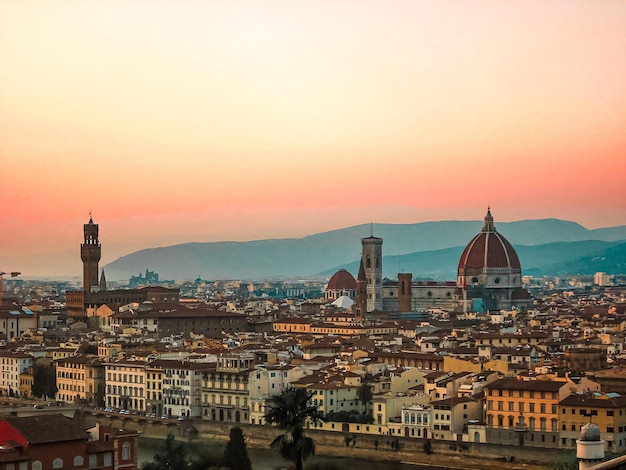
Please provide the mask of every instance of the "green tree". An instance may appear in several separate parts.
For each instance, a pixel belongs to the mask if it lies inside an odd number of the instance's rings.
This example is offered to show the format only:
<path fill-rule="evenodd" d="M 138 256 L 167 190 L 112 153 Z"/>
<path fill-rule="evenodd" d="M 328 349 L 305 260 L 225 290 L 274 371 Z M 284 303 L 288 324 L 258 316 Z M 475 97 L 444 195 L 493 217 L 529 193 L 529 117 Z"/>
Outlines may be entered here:
<path fill-rule="evenodd" d="M 364 406 L 365 409 L 364 414 L 367 415 L 368 413 L 367 406 L 369 402 L 371 402 L 373 395 L 372 389 L 370 385 L 364 382 L 363 382 L 357 390 L 357 396 Z"/>
<path fill-rule="evenodd" d="M 39 364 L 41 365 L 33 365 L 33 375 L 32 396 L 37 397 L 55 398 L 57 392 L 55 368 L 53 365 L 47 366 Z"/>
<path fill-rule="evenodd" d="M 230 438 L 225 448 L 223 458 L 219 468 L 226 467 L 232 470 L 252 470 L 251 462 L 248 456 L 245 440 L 242 430 L 238 427 L 234 427 L 230 429 Z"/>
<path fill-rule="evenodd" d="M 189 463 L 186 450 L 182 443 L 176 441 L 174 436 L 169 434 L 163 443 L 160 450 L 155 454 L 152 462 L 145 462 L 140 466 L 140 470 L 187 470 Z"/>
<path fill-rule="evenodd" d="M 301 388 L 288 387 L 279 394 L 269 397 L 266 401 L 266 413 L 264 417 L 267 422 L 275 425 L 283 432 L 272 441 L 270 447 L 279 452 L 282 457 L 295 463 L 296 470 L 302 470 L 304 460 L 315 453 L 314 441 L 305 435 L 304 428 L 308 419 L 315 424 L 322 419 L 317 406 L 310 403 L 313 393 Z"/>
<path fill-rule="evenodd" d="M 423 451 L 428 455 L 432 454 L 433 452 L 432 448 L 432 444 L 430 440 L 426 440 L 423 445 Z"/>

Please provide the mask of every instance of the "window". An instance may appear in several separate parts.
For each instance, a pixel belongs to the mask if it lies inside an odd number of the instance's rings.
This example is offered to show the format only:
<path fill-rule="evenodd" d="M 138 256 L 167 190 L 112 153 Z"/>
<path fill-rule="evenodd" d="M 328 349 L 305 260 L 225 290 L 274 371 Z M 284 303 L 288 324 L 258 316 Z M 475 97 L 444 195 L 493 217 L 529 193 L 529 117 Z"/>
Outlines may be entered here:
<path fill-rule="evenodd" d="M 63 461 L 61 458 L 57 458 L 53 460 L 53 469 L 59 469 L 63 468 Z"/>
<path fill-rule="evenodd" d="M 90 454 L 89 457 L 89 467 L 92 468 L 98 467 L 97 466 L 97 454 Z"/>
<path fill-rule="evenodd" d="M 79 455 L 78 455 L 74 457 L 74 459 L 73 463 L 74 467 L 79 467 L 83 466 L 83 457 Z"/>
<path fill-rule="evenodd" d="M 109 452 L 104 454 L 104 466 L 106 466 L 107 467 L 112 465 L 112 454 Z"/>
<path fill-rule="evenodd" d="M 125 442 L 122 446 L 122 460 L 130 460 L 130 444 L 129 442 Z"/>
<path fill-rule="evenodd" d="M 42 465 L 41 461 L 36 460 L 35 462 L 34 460 L 31 466 L 31 469 L 34 470 L 42 470 Z"/>

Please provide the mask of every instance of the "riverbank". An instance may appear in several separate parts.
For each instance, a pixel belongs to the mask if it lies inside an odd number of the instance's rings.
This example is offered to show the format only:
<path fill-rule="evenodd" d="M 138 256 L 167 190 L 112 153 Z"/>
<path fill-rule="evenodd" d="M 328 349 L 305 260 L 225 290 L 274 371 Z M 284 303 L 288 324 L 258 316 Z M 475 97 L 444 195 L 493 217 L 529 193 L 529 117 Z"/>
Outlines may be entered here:
<path fill-rule="evenodd" d="M 482 443 L 439 441 L 429 441 L 432 453 L 425 452 L 425 440 L 407 437 L 322 431 L 308 428 L 307 433 L 315 442 L 317 456 L 332 458 L 346 458 L 356 461 L 379 462 L 436 468 L 482 470 L 486 465 L 494 469 L 545 470 L 560 463 L 571 461 L 575 456 L 574 451 L 570 450 L 532 447 L 506 446 Z M 85 413 L 93 422 L 97 419 L 106 424 L 139 432 L 143 438 L 165 439 L 170 433 L 178 440 L 189 442 L 216 443 L 223 445 L 228 441 L 230 429 L 236 425 L 242 429 L 246 439 L 248 449 L 263 449 L 270 452 L 269 443 L 277 436 L 277 430 L 270 426 L 228 423 L 197 419 L 190 419 L 181 421 L 150 419 L 93 413 Z M 268 470 L 273 470 L 277 467 L 268 467 Z"/>
<path fill-rule="evenodd" d="M 430 441 L 432 453 L 425 452 L 424 445 L 426 441 L 412 438 L 390 438 L 386 436 L 356 435 L 345 435 L 341 432 L 333 433 L 312 430 L 308 430 L 309 435 L 313 438 L 316 444 L 316 456 L 322 459 L 327 458 L 339 463 L 340 468 L 345 468 L 346 460 L 350 462 L 347 466 L 354 466 L 354 462 L 359 462 L 360 470 L 379 468 L 384 470 L 397 468 L 422 467 L 436 469 L 456 469 L 483 470 L 486 465 L 494 469 L 545 470 L 556 462 L 561 462 L 571 459 L 571 454 L 558 449 L 525 448 L 484 444 L 470 444 L 441 441 Z M 234 425 L 200 420 L 171 424 L 156 424 L 144 428 L 142 439 L 150 438 L 162 440 L 171 432 L 177 439 L 192 443 L 201 442 L 204 446 L 223 447 L 228 438 L 229 430 Z M 269 444 L 277 434 L 276 430 L 268 426 L 257 426 L 240 424 L 246 438 L 247 446 L 251 453 L 259 451 L 255 456 L 264 464 L 260 469 L 272 470 L 286 468 L 285 463 L 269 448 Z M 273 459 L 270 465 L 265 463 L 268 459 Z M 379 462 L 379 467 L 371 466 Z"/>
<path fill-rule="evenodd" d="M 362 470 L 417 470 L 440 470 L 444 468 L 470 468 L 463 466 L 461 461 L 457 467 L 446 466 L 439 464 L 427 464 L 421 465 L 413 463 L 401 462 L 395 459 L 387 460 L 381 460 L 379 455 L 374 458 L 367 458 L 355 450 L 347 449 L 343 454 L 334 452 L 328 453 L 317 447 L 317 455 L 312 457 L 305 462 L 305 468 L 342 469 L 353 467 Z M 287 470 L 291 468 L 290 463 L 282 459 L 280 455 L 267 446 L 263 448 L 247 446 L 248 455 L 252 463 L 253 470 Z M 201 439 L 192 441 L 184 441 L 188 448 L 188 453 L 192 460 L 209 457 L 212 462 L 219 462 L 224 452 L 225 442 L 217 441 L 206 441 Z M 139 465 L 145 462 L 152 461 L 154 454 L 159 451 L 164 439 L 160 438 L 148 438 L 141 436 L 138 441 L 138 461 Z"/>

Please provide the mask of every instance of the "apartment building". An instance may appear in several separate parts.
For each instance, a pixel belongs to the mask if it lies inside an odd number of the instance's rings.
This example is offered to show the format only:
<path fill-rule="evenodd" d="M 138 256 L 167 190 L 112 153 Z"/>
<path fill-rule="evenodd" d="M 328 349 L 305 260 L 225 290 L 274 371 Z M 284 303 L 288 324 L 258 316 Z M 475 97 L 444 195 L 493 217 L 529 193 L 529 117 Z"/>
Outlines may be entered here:
<path fill-rule="evenodd" d="M 486 411 L 486 433 L 487 441 L 494 444 L 525 445 L 544 447 L 555 447 L 559 438 L 559 402 L 571 393 L 572 386 L 571 382 L 540 380 L 521 380 L 509 377 L 493 381 L 485 387 Z"/>
<path fill-rule="evenodd" d="M 90 355 L 77 355 L 57 360 L 55 364 L 56 370 L 57 400 L 61 401 L 77 403 L 85 403 L 100 406 L 104 406 L 105 378 L 105 368 L 102 359 L 96 356 Z"/>
<path fill-rule="evenodd" d="M 131 357 L 127 359 L 120 359 L 116 361 L 105 362 L 106 390 L 106 406 L 121 409 L 128 410 L 132 412 L 146 412 L 146 390 L 147 376 L 146 361 Z"/>
<path fill-rule="evenodd" d="M 293 382 L 305 376 L 310 372 L 301 367 L 283 364 L 270 365 L 266 364 L 256 364 L 254 369 L 249 373 L 250 424 L 263 424 L 263 417 L 265 413 L 265 400 L 272 395 L 278 394 Z"/>
<path fill-rule="evenodd" d="M 150 364 L 149 374 L 155 375 L 154 369 L 161 368 L 162 386 L 161 390 L 162 398 L 162 414 L 171 417 L 201 417 L 202 413 L 201 392 L 202 376 L 208 367 L 207 363 L 173 360 L 156 360 Z M 154 385 L 154 379 L 147 379 L 150 386 Z"/>
<path fill-rule="evenodd" d="M 463 441 L 463 435 L 468 433 L 468 423 L 482 420 L 482 402 L 469 397 L 451 397 L 445 399 L 432 401 L 430 404 L 431 415 L 430 424 L 430 431 L 432 438 L 437 439 L 452 440 Z"/>
<path fill-rule="evenodd" d="M 583 426 L 591 422 L 599 427 L 602 439 L 605 443 L 605 452 L 624 453 L 626 449 L 626 397 L 615 393 L 584 392 L 572 394 L 559 402 L 560 414 L 560 428 L 561 432 L 559 447 L 566 448 L 576 448 L 576 440 L 580 438 L 580 431 Z"/>
<path fill-rule="evenodd" d="M 209 364 L 207 370 L 202 373 L 202 418 L 211 420 L 238 423 L 243 422 L 248 423 L 250 418 L 249 387 L 249 374 L 254 370 L 255 358 L 254 354 L 248 353 L 232 353 L 219 356 L 216 364 Z"/>
<path fill-rule="evenodd" d="M 164 411 L 163 404 L 163 396 L 162 392 L 164 369 L 153 362 L 149 362 L 146 366 L 146 412 L 154 417 L 158 417 L 163 416 Z"/>
<path fill-rule="evenodd" d="M 28 368 L 32 365 L 33 357 L 29 354 L 4 350 L 0 350 L 0 395 L 5 396 L 18 396 L 20 389 L 20 375 L 28 372 Z"/>

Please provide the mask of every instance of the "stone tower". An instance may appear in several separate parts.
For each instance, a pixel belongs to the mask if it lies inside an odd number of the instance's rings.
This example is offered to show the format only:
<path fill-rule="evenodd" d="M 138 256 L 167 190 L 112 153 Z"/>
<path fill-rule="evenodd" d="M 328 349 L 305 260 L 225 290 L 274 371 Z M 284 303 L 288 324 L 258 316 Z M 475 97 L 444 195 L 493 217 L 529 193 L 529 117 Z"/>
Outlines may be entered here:
<path fill-rule="evenodd" d="M 367 283 L 367 311 L 370 312 L 374 310 L 383 310 L 382 271 L 382 249 L 383 239 L 372 236 L 362 239 L 362 256 L 361 260 L 363 264 Z"/>
<path fill-rule="evenodd" d="M 81 257 L 83 264 L 83 292 L 91 292 L 93 287 L 99 287 L 99 280 L 98 276 L 99 272 L 98 264 L 101 258 L 101 246 L 98 239 L 98 225 L 94 223 L 90 213 L 90 218 L 88 223 L 84 225 L 84 243 L 81 244 Z"/>
<path fill-rule="evenodd" d="M 579 470 L 585 470 L 599 464 L 604 458 L 604 440 L 601 439 L 601 435 L 599 427 L 593 423 L 589 423 L 581 428 L 581 435 L 580 439 L 576 441 L 577 445 L 577 453 L 576 453 L 579 464 Z"/>
<path fill-rule="evenodd" d="M 408 312 L 412 311 L 412 273 L 398 273 L 398 312 Z"/>

